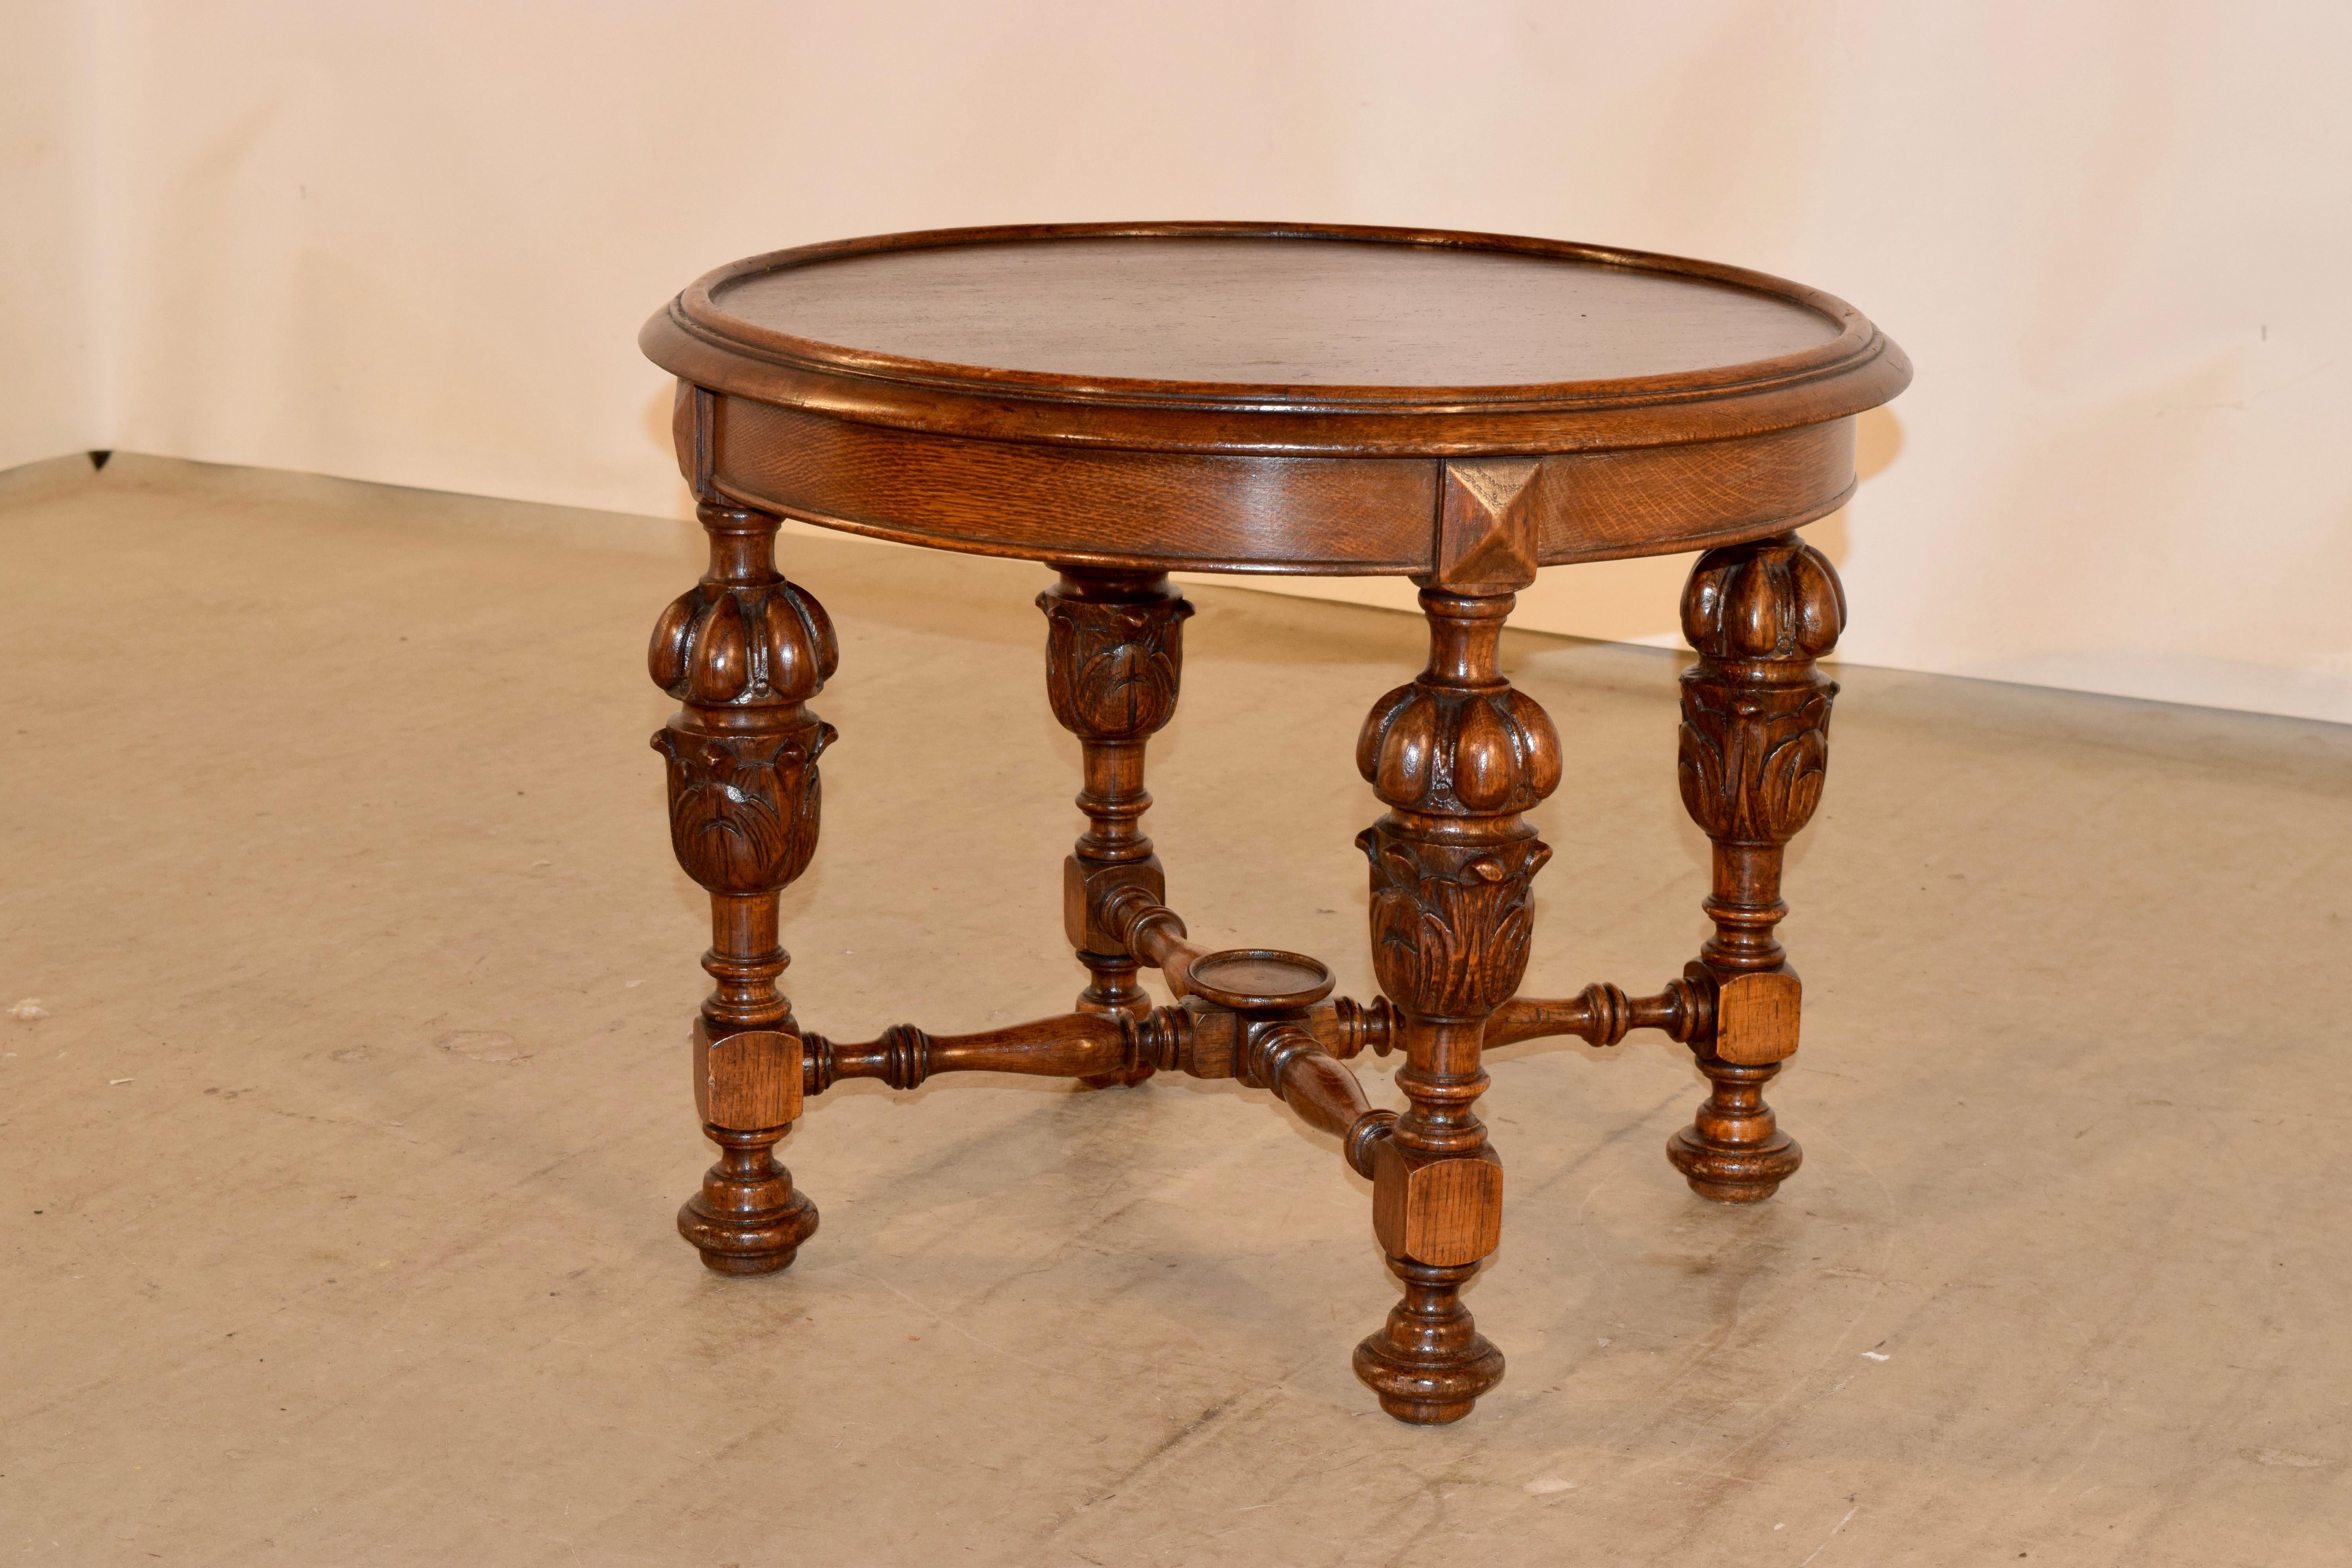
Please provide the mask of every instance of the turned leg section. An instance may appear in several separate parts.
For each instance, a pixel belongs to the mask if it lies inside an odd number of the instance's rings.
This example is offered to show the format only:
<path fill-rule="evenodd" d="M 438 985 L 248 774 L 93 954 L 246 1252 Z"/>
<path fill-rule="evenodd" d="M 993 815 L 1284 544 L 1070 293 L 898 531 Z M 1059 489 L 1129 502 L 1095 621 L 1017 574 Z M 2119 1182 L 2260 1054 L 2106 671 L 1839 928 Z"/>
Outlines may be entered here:
<path fill-rule="evenodd" d="M 651 676 L 682 705 L 651 742 L 667 761 L 672 846 L 683 868 L 711 895 L 714 942 L 702 962 L 717 984 L 694 1024 L 693 1086 L 705 1132 L 723 1152 L 678 1214 L 678 1228 L 715 1272 L 760 1275 L 786 1268 L 817 1224 L 817 1212 L 772 1152 L 800 1114 L 803 1078 L 799 1031 L 777 981 L 790 961 L 778 938 L 778 893 L 805 868 L 817 841 L 820 805 L 817 759 L 835 733 L 804 707 L 834 670 L 838 652 L 831 624 L 813 595 L 783 579 L 774 566 L 775 516 L 707 501 L 698 510 L 711 542 L 711 570 L 663 613 L 651 643 Z"/>
<path fill-rule="evenodd" d="M 1048 620 L 1047 692 L 1053 713 L 1081 742 L 1085 784 L 1076 802 L 1089 822 L 1065 865 L 1065 932 L 1090 979 L 1076 1002 L 1078 1011 L 1141 1019 L 1151 1011 L 1150 996 L 1138 983 L 1139 962 L 1104 923 L 1103 911 L 1114 892 L 1139 888 L 1156 904 L 1165 901 L 1164 874 L 1139 822 L 1151 801 L 1143 785 L 1145 743 L 1172 716 L 1181 679 L 1182 623 L 1194 610 L 1164 574 L 1068 567 L 1036 601 Z M 1083 1080 L 1096 1088 L 1139 1083 L 1153 1068 L 1142 1065 L 1131 1070 L 1091 1076 Z"/>
<path fill-rule="evenodd" d="M 1801 1148 L 1778 1126 L 1775 1115 L 1763 1100 L 1763 1086 L 1780 1072 L 1779 1063 L 1747 1066 L 1708 1057 L 1698 1063 L 1710 1081 L 1710 1097 L 1700 1104 L 1692 1125 L 1680 1130 L 1669 1140 L 1669 1158 L 1698 1195 L 1723 1202 L 1751 1203 L 1769 1197 L 1801 1163 Z"/>
<path fill-rule="evenodd" d="M 1699 1195 L 1726 1202 L 1761 1202 L 1801 1165 L 1801 1149 L 1779 1125 L 1762 1090 L 1798 1046 L 1802 986 L 1774 932 L 1788 909 L 1779 895 L 1785 844 L 1808 823 L 1819 801 L 1827 761 L 1828 728 L 1836 685 L 1820 673 L 1814 661 L 1832 650 L 1846 616 L 1843 590 L 1828 559 L 1792 534 L 1706 552 L 1695 568 L 1683 602 L 1684 632 L 1700 658 L 1683 676 L 1678 771 L 1684 804 L 1713 842 L 1711 890 L 1703 907 L 1716 928 L 1687 975 L 1715 991 L 1711 1024 L 1691 1044 L 1712 1089 L 1692 1124 L 1671 1137 L 1667 1155 Z"/>
<path fill-rule="evenodd" d="M 1499 1240 L 1503 1171 L 1474 1108 L 1488 1079 L 1479 1061 L 1486 1020 L 1516 992 L 1528 958 L 1531 879 L 1550 855 L 1520 815 L 1555 789 L 1560 775 L 1559 742 L 1549 719 L 1532 700 L 1510 688 L 1498 670 L 1499 637 L 1514 597 L 1488 584 L 1444 585 L 1421 593 L 1433 642 L 1428 669 L 1377 703 L 1359 740 L 1358 765 L 1390 810 L 1358 839 L 1371 864 L 1370 930 L 1377 977 L 1398 1012 L 1394 1030 L 1407 1059 L 1395 1077 L 1410 1104 L 1372 1154 L 1376 1235 L 1405 1293 L 1383 1327 L 1358 1346 L 1353 1368 L 1393 1417 L 1423 1425 L 1460 1420 L 1503 1374 L 1503 1355 L 1479 1333 L 1459 1293 Z"/>
<path fill-rule="evenodd" d="M 1476 1275 L 1479 1265 L 1435 1266 L 1391 1256 L 1388 1264 L 1402 1284 L 1403 1295 L 1381 1331 L 1360 1342 L 1352 1363 L 1357 1377 L 1378 1394 L 1382 1410 L 1400 1420 L 1417 1425 L 1443 1425 L 1471 1415 L 1477 1398 L 1500 1382 L 1506 1366 L 1502 1353 L 1475 1329 L 1472 1314 L 1460 1299 L 1460 1289 Z"/>

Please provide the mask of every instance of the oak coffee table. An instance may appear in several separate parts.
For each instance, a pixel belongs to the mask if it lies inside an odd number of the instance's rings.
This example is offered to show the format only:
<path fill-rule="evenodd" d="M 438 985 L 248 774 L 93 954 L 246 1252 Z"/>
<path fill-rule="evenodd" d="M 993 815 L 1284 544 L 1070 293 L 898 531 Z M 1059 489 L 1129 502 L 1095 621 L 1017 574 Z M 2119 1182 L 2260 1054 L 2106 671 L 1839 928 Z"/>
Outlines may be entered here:
<path fill-rule="evenodd" d="M 1459 1420 L 1504 1370 L 1458 1295 L 1499 1239 L 1503 1168 L 1477 1116 L 1482 1047 L 1563 1035 L 1607 1047 L 1644 1027 L 1689 1045 L 1712 1092 L 1665 1152 L 1701 1197 L 1746 1204 L 1769 1197 L 1801 1158 L 1761 1095 L 1798 1044 L 1801 985 L 1775 937 L 1783 847 L 1818 803 L 1834 684 L 1815 668 L 1843 629 L 1843 595 L 1829 561 L 1790 531 L 1839 508 L 1854 489 L 1854 416 L 1895 397 L 1911 375 L 1903 353 L 1849 305 L 1812 289 L 1730 267 L 1539 239 L 1325 225 L 1155 224 L 982 228 L 896 235 L 782 250 L 707 274 L 645 326 L 641 347 L 677 379 L 676 444 L 710 541 L 709 572 L 659 616 L 649 651 L 653 679 L 682 705 L 652 742 L 666 759 L 673 848 L 713 903 L 712 992 L 692 1029 L 696 1109 L 722 1154 L 677 1222 L 711 1269 L 751 1276 L 787 1268 L 818 1215 L 772 1152 L 812 1097 L 851 1077 L 911 1089 L 940 1071 L 1024 1072 L 1126 1086 L 1167 1070 L 1264 1088 L 1328 1134 L 1372 1187 L 1373 1230 L 1404 1293 L 1353 1363 L 1391 1415 L 1417 1424 Z M 819 601 L 774 563 L 781 517 L 915 544 L 1045 563 L 1046 700 L 1083 747 L 1085 831 L 1063 866 L 1065 934 L 1090 979 L 1069 1014 L 979 1034 L 934 1036 L 908 1025 L 846 1045 L 801 1027 L 780 990 L 779 892 L 806 867 L 819 837 L 819 758 L 835 733 L 805 706 L 835 671 L 837 641 Z M 1334 998 L 1329 970 L 1303 953 L 1193 943 L 1141 825 L 1145 746 L 1177 702 L 1187 604 L 1169 572 L 1411 576 L 1431 633 L 1427 668 L 1372 702 L 1354 759 L 1387 811 L 1363 831 L 1378 1000 Z M 1712 934 L 1681 973 L 1645 995 L 1599 983 L 1567 999 L 1524 998 L 1532 879 L 1551 855 L 1523 816 L 1559 783 L 1560 744 L 1549 718 L 1498 669 L 1504 620 L 1540 567 L 1702 549 L 1681 608 L 1696 662 L 1683 677 L 1678 770 L 1684 805 L 1713 841 Z M 1400 1050 L 1403 1111 L 1371 1108 L 1347 1058 Z M 1136 981 L 1151 965 L 1179 1003 L 1157 1007 Z"/>

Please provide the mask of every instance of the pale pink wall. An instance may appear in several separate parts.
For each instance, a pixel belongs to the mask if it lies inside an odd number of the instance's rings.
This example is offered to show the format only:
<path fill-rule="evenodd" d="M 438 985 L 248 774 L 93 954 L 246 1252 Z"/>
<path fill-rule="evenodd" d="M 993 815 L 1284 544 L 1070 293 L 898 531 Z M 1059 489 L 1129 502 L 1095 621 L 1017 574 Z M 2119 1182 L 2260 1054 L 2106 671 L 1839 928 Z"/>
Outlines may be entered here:
<path fill-rule="evenodd" d="M 100 119 L 92 96 L 97 77 L 94 18 L 70 5 L 18 5 L 0 14 L 0 469 L 103 445 L 110 427 L 105 384 L 107 349 L 99 324 L 96 230 Z"/>
<path fill-rule="evenodd" d="M 118 0 L 91 5 L 98 91 L 56 108 L 103 153 L 99 221 L 56 230 L 68 256 L 12 242 L 9 266 L 95 279 L 101 332 L 88 425 L 26 425 L 0 456 L 32 457 L 46 438 L 627 510 L 674 510 L 678 494 L 653 416 L 666 392 L 631 342 L 636 323 L 681 282 L 722 258 L 802 241 L 901 227 L 1046 218 L 1280 216 L 1450 226 L 1595 239 L 1742 261 L 1850 297 L 1904 342 L 1919 370 L 1915 389 L 1864 433 L 1869 481 L 1851 511 L 1813 531 L 1841 561 L 1854 601 L 1853 660 L 2352 720 L 2352 328 L 2342 260 L 2352 249 L 2351 10 L 2333 3 L 2173 4 L 2139 0 L 1951 5 L 1712 0 L 1528 4 L 782 4 Z M 1528 622 L 1597 636 L 1670 637 L 1677 562 L 1555 572 L 1525 599 Z"/>

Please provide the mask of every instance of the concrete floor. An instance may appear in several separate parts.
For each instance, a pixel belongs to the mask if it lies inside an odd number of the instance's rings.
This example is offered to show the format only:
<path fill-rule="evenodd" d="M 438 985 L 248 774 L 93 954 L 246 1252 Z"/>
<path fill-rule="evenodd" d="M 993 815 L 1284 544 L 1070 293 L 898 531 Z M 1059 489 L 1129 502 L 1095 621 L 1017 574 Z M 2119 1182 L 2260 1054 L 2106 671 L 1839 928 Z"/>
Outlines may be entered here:
<path fill-rule="evenodd" d="M 790 1273 L 751 1282 L 709 1276 L 670 1226 L 709 1154 L 692 1126 L 684 1042 L 708 927 L 667 846 L 642 641 L 698 566 L 676 525 L 130 458 L 1 478 L 0 1006 L 36 997 L 47 1016 L 0 1025 L 0 1548 L 26 1562 L 334 1564 L 1190 1563 L 2294 1564 L 2346 1562 L 2352 1253 L 2326 1173 L 2351 1009 L 2352 730 L 1848 668 L 1826 805 L 1794 854 L 1787 936 L 1808 982 L 1807 1046 L 1772 1096 L 1809 1158 L 1778 1200 L 1743 1210 L 1693 1198 L 1661 1153 L 1700 1095 L 1679 1047 L 1502 1051 L 1486 1109 L 1510 1173 L 1504 1247 L 1469 1297 L 1509 1374 L 1462 1426 L 1412 1430 L 1381 1416 L 1347 1360 L 1394 1297 L 1369 1237 L 1367 1186 L 1265 1095 L 1165 1078 L 1130 1092 L 967 1076 L 904 1095 L 857 1083 L 820 1099 L 783 1152 L 825 1219 Z M 838 1038 L 905 1019 L 952 1032 L 1058 1011 L 1080 982 L 1056 935 L 1076 756 L 1041 700 L 1039 569 L 811 536 L 786 552 L 842 626 L 823 848 L 786 902 L 799 1016 Z M 1361 712 L 1419 661 L 1419 626 L 1397 615 L 1213 588 L 1197 591 L 1182 713 L 1152 753 L 1153 830 L 1196 936 L 1314 951 L 1367 997 L 1363 866 L 1349 839 L 1376 809 L 1349 758 Z M 1526 636 L 1507 659 L 1568 741 L 1569 779 L 1536 817 L 1550 843 L 1529 991 L 1658 983 L 1696 948 L 1704 848 L 1675 796 L 1671 656 Z"/>

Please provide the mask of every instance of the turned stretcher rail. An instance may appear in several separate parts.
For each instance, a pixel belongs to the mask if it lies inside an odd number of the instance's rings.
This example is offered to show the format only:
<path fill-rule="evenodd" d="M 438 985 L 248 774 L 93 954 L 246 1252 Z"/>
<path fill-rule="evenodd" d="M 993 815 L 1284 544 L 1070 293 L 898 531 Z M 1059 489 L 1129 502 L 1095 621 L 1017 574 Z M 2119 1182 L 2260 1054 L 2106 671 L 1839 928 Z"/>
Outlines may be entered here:
<path fill-rule="evenodd" d="M 905 1091 L 942 1072 L 990 1071 L 1081 1079 L 1148 1065 L 1204 1078 L 1244 1077 L 1290 1098 L 1274 1079 L 1261 1078 L 1235 1057 L 1250 1029 L 1245 1018 L 1226 1009 L 1199 1005 L 1158 1008 L 1139 1020 L 1105 1014 L 1071 1013 L 966 1035 L 934 1037 L 911 1025 L 895 1025 L 870 1041 L 840 1043 L 803 1031 L 803 1094 L 814 1096 L 844 1079 L 875 1079 Z M 1678 978 L 1656 996 L 1629 997 L 1614 984 L 1597 984 L 1570 998 L 1515 998 L 1499 1007 L 1486 1026 L 1485 1043 L 1489 1048 L 1548 1037 L 1574 1036 L 1600 1047 L 1619 1044 L 1634 1028 L 1654 1028 L 1683 1043 L 1706 1038 L 1712 1023 L 1711 999 L 1704 983 Z M 1367 1004 L 1341 996 L 1317 1005 L 1291 1024 L 1333 1068 L 1369 1048 L 1385 1056 L 1392 1041 L 1393 1012 L 1386 997 Z M 1326 1124 L 1302 1109 L 1303 1118 L 1344 1136 L 1349 1126 Z"/>
<path fill-rule="evenodd" d="M 1397 1111 L 1372 1109 L 1354 1072 L 1329 1055 L 1309 1031 L 1297 1025 L 1282 1025 L 1260 1031 L 1245 1051 L 1244 1080 L 1269 1089 L 1308 1125 L 1340 1137 L 1348 1163 L 1367 1179 L 1372 1174 L 1371 1155 L 1375 1141 L 1391 1135 Z"/>
<path fill-rule="evenodd" d="M 910 1025 L 893 1026 L 874 1040 L 840 1046 L 815 1033 L 801 1034 L 803 1094 L 813 1097 L 845 1079 L 877 1079 L 902 1091 L 915 1089 L 937 1072 L 998 1071 L 1076 1079 L 1145 1066 L 1207 1078 L 1233 1078 L 1272 1091 L 1309 1125 L 1341 1138 L 1349 1164 L 1369 1176 L 1372 1146 L 1396 1119 L 1395 1111 L 1372 1109 L 1356 1075 L 1335 1056 L 1328 1043 L 1342 1043 L 1350 1056 L 1361 1048 L 1368 1018 L 1386 1019 L 1382 1004 L 1370 1008 L 1342 998 L 1316 1010 L 1318 1016 L 1252 1027 L 1235 1015 L 1216 1009 L 1160 1008 L 1142 1020 L 1078 1012 L 964 1036 L 933 1037 Z"/>
<path fill-rule="evenodd" d="M 1159 969 L 1170 989 L 1180 999 L 1191 994 L 1191 973 L 1193 963 L 1208 955 L 1208 951 L 1190 942 L 1185 923 L 1174 911 L 1137 888 L 1121 889 L 1106 901 L 1101 914 L 1104 924 L 1139 961 Z"/>
<path fill-rule="evenodd" d="M 1629 998 L 1622 989 L 1606 982 L 1589 985 L 1575 997 L 1558 999 L 1516 997 L 1501 1005 L 1487 1022 L 1483 1044 L 1489 1048 L 1551 1036 L 1576 1036 L 1596 1047 L 1615 1047 L 1634 1028 L 1656 1028 L 1683 1044 L 1705 1038 L 1712 1031 L 1713 1009 L 1710 988 L 1703 982 L 1686 976 L 1670 982 L 1659 994 Z"/>
<path fill-rule="evenodd" d="M 1107 1014 L 1072 1013 L 967 1035 L 933 1037 L 911 1025 L 895 1025 L 869 1042 L 836 1043 L 815 1032 L 802 1031 L 803 1095 L 815 1096 L 844 1079 L 876 1079 L 901 1090 L 914 1089 L 938 1072 L 995 1071 L 1036 1076 L 1081 1078 L 1142 1066 L 1215 1079 L 1247 1075 L 1236 1058 L 1249 1031 L 1244 1019 L 1222 1008 L 1160 1007 L 1139 1020 Z M 1385 998 L 1368 1004 L 1333 997 L 1290 1022 L 1329 1059 L 1351 1058 L 1369 1046 L 1385 1051 L 1391 1012 Z"/>
<path fill-rule="evenodd" d="M 996 1071 L 1055 1077 L 1083 1077 L 1118 1069 L 1129 1060 L 1131 1028 L 1118 1016 L 1075 1013 L 962 1036 L 933 1037 L 910 1025 L 894 1025 L 872 1041 L 837 1045 L 819 1034 L 802 1033 L 803 1094 L 815 1095 L 844 1079 L 877 1079 L 900 1090 L 914 1089 L 935 1073 L 952 1071 Z"/>

